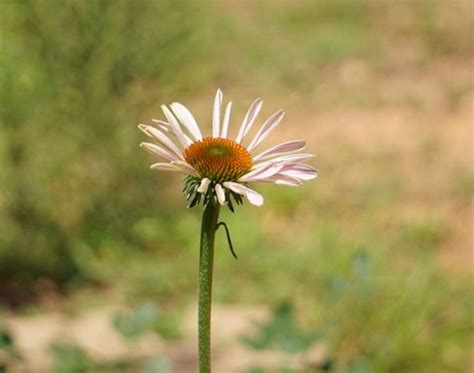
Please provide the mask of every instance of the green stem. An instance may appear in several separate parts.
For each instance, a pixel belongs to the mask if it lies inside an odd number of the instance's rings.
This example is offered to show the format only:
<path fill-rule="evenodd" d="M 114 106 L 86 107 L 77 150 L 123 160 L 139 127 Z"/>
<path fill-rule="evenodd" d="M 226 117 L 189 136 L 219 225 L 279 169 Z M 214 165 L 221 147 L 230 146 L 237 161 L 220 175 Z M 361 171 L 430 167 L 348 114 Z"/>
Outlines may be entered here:
<path fill-rule="evenodd" d="M 211 332 L 211 310 L 212 288 L 213 268 L 214 246 L 214 241 L 220 206 L 218 205 L 213 206 L 212 203 L 208 203 L 204 209 L 202 219 L 200 248 L 199 271 L 198 312 L 198 338 L 199 360 L 199 373 L 210 373 L 211 369 L 211 346 L 210 342 Z"/>

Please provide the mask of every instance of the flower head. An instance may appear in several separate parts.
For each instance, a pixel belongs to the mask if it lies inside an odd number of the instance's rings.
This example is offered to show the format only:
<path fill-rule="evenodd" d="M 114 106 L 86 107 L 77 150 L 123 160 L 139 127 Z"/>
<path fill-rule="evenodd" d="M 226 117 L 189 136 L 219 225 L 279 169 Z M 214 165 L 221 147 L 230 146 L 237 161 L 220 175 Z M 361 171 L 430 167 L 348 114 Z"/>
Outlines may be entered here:
<path fill-rule="evenodd" d="M 248 145 L 244 145 L 244 139 L 252 127 L 262 106 L 262 100 L 258 99 L 253 102 L 244 118 L 237 136 L 233 139 L 228 136 L 231 109 L 232 103 L 228 102 L 221 122 L 222 91 L 218 90 L 214 102 L 212 126 L 212 136 L 203 137 L 200 128 L 190 111 L 183 104 L 173 103 L 169 107 L 162 106 L 166 121 L 153 119 L 157 127 L 141 124 L 137 127 L 153 139 L 155 143 L 143 142 L 141 146 L 159 158 L 160 162 L 152 165 L 151 169 L 179 172 L 186 175 L 184 191 L 191 207 L 202 201 L 226 205 L 233 211 L 232 200 L 241 205 L 244 196 L 252 204 L 258 206 L 263 205 L 263 197 L 248 186 L 249 182 L 259 181 L 292 186 L 301 185 L 303 181 L 314 179 L 317 175 L 316 169 L 302 162 L 312 158 L 312 154 L 297 153 L 305 148 L 305 142 L 301 140 L 288 141 L 261 152 L 254 151 L 280 122 L 285 114 L 280 110 L 269 117 L 262 125 Z"/>

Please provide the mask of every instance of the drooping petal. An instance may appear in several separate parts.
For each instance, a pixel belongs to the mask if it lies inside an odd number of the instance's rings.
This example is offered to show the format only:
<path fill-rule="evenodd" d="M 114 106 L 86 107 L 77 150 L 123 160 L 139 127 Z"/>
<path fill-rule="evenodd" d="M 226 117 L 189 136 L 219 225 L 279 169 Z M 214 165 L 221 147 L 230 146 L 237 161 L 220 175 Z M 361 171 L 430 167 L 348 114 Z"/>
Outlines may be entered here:
<path fill-rule="evenodd" d="M 238 143 L 242 143 L 241 142 L 252 126 L 254 122 L 260 111 L 263 104 L 263 101 L 260 97 L 253 102 L 245 116 L 238 134 L 236 140 L 234 140 Z"/>
<path fill-rule="evenodd" d="M 306 144 L 304 140 L 293 140 L 275 146 L 260 153 L 253 158 L 254 161 L 267 159 L 268 158 L 279 155 L 293 152 L 303 150 Z"/>
<path fill-rule="evenodd" d="M 170 163 L 184 172 L 182 173 L 189 174 L 195 176 L 199 176 L 199 173 L 190 165 L 186 162 L 177 160 L 179 161 L 174 161 Z"/>
<path fill-rule="evenodd" d="M 262 126 L 252 141 L 247 148 L 249 152 L 250 152 L 260 144 L 268 135 L 279 123 L 283 118 L 285 114 L 281 109 L 279 111 L 270 116 L 267 120 Z"/>
<path fill-rule="evenodd" d="M 215 97 L 213 111 L 213 117 L 212 134 L 214 138 L 219 137 L 220 131 L 220 111 L 222 103 L 223 96 L 222 91 L 218 89 Z"/>
<path fill-rule="evenodd" d="M 179 103 L 171 103 L 171 108 L 178 119 L 188 130 L 194 138 L 196 140 L 202 140 L 202 135 L 198 125 L 196 121 L 190 111 L 183 105 Z"/>
<path fill-rule="evenodd" d="M 184 148 L 186 148 L 192 143 L 187 141 L 182 130 L 179 125 L 178 121 L 177 120 L 169 109 L 164 105 L 161 106 L 161 107 L 167 119 L 170 126 L 171 130 L 176 136 L 183 147 Z"/>
<path fill-rule="evenodd" d="M 202 193 L 206 193 L 207 190 L 211 181 L 207 178 L 203 178 L 201 181 L 200 185 L 197 189 L 197 192 Z"/>
<path fill-rule="evenodd" d="M 153 138 L 166 147 L 180 158 L 184 160 L 184 157 L 182 151 L 165 135 L 159 130 L 156 128 L 151 126 L 143 125 L 145 124 L 141 124 L 137 127 L 149 136 Z"/>
<path fill-rule="evenodd" d="M 225 194 L 224 190 L 220 184 L 216 184 L 215 188 L 216 194 L 218 201 L 221 205 L 224 205 L 225 201 Z"/>
<path fill-rule="evenodd" d="M 232 104 L 232 102 L 229 102 L 226 107 L 222 128 L 222 130 L 220 134 L 220 137 L 225 138 L 227 138 L 229 124 L 230 120 L 230 116 Z"/>
<path fill-rule="evenodd" d="M 153 154 L 158 156 L 163 159 L 172 162 L 170 161 L 175 161 L 179 159 L 177 156 L 171 153 L 162 147 L 158 145 L 151 143 L 142 142 L 140 145 L 142 147 Z"/>
<path fill-rule="evenodd" d="M 262 206 L 264 201 L 263 198 L 260 194 L 253 190 L 241 184 L 234 182 L 224 182 L 223 185 L 227 188 L 236 193 L 243 195 L 248 199 L 250 203 L 256 206 Z"/>

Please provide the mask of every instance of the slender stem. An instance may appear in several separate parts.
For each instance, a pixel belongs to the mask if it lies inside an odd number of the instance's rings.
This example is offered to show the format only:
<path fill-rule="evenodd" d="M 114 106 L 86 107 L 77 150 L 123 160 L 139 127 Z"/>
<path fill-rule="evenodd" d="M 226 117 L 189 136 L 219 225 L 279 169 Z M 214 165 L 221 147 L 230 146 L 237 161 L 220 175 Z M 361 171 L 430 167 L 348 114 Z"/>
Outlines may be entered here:
<path fill-rule="evenodd" d="M 202 219 L 200 248 L 199 271 L 198 312 L 198 338 L 199 360 L 199 373 L 210 373 L 211 369 L 211 346 L 210 342 L 211 332 L 211 310 L 212 288 L 213 268 L 214 246 L 214 241 L 220 206 L 217 203 L 214 207 L 212 203 L 208 203 L 204 209 Z"/>

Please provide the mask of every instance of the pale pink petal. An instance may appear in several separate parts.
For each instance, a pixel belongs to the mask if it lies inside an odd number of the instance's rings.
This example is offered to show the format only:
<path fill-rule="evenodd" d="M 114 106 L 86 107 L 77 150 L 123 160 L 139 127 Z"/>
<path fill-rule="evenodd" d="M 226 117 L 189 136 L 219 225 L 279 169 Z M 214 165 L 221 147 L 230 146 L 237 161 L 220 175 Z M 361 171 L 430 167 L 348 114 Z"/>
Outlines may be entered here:
<path fill-rule="evenodd" d="M 253 164 L 253 165 L 251 169 L 253 171 L 258 170 L 262 170 L 264 168 L 269 166 L 270 165 L 274 164 L 274 162 L 270 161 L 264 161 L 266 162 L 262 162 Z"/>
<path fill-rule="evenodd" d="M 224 205 L 225 201 L 225 193 L 221 185 L 220 184 L 216 184 L 215 188 L 216 194 L 218 201 L 221 205 Z"/>
<path fill-rule="evenodd" d="M 152 119 L 153 122 L 157 123 L 162 126 L 164 126 L 168 128 L 170 127 L 169 123 L 168 122 L 157 119 Z"/>
<path fill-rule="evenodd" d="M 284 163 L 284 169 L 283 171 L 291 170 L 304 171 L 312 171 L 316 172 L 317 170 L 313 167 L 307 164 L 296 162 L 288 162 Z"/>
<path fill-rule="evenodd" d="M 271 182 L 279 185 L 298 186 L 302 185 L 302 181 L 294 177 L 293 177 L 279 173 L 270 177 L 269 178 L 260 180 L 262 182 Z"/>
<path fill-rule="evenodd" d="M 202 135 L 198 125 L 196 121 L 190 111 L 183 105 L 179 103 L 174 103 L 170 105 L 174 113 L 178 119 L 189 131 L 193 137 L 197 140 L 202 140 Z"/>
<path fill-rule="evenodd" d="M 214 138 L 219 137 L 220 131 L 220 111 L 222 103 L 223 96 L 222 91 L 218 89 L 215 97 L 213 111 L 212 132 L 212 134 Z"/>
<path fill-rule="evenodd" d="M 281 163 L 282 167 L 279 172 L 266 178 L 260 178 L 259 181 L 266 182 L 273 182 L 277 184 L 281 184 L 290 185 L 288 184 L 300 185 L 304 181 L 313 179 L 317 177 L 317 170 L 310 166 L 305 164 L 299 163 Z"/>
<path fill-rule="evenodd" d="M 224 182 L 223 185 L 227 188 L 236 193 L 243 195 L 248 199 L 250 203 L 256 206 L 262 206 L 264 201 L 263 198 L 260 194 L 253 190 L 241 184 L 233 182 Z"/>
<path fill-rule="evenodd" d="M 143 142 L 139 145 L 142 147 L 153 154 L 158 156 L 163 159 L 169 161 L 174 161 L 178 160 L 178 157 L 158 145 L 150 143 Z"/>
<path fill-rule="evenodd" d="M 302 185 L 302 181 L 301 181 L 298 179 L 290 177 L 283 175 L 282 174 L 279 178 L 274 181 L 274 183 L 278 185 L 293 186 L 298 186 Z"/>
<path fill-rule="evenodd" d="M 169 109 L 164 105 L 161 106 L 161 107 L 167 119 L 170 126 L 171 130 L 176 136 L 183 147 L 184 148 L 186 148 L 192 143 L 187 141 L 182 130 L 179 125 L 178 121 L 177 120 Z"/>
<path fill-rule="evenodd" d="M 202 193 L 206 193 L 207 190 L 211 181 L 207 178 L 203 178 L 201 181 L 200 185 L 197 189 L 197 192 Z"/>
<path fill-rule="evenodd" d="M 189 174 L 195 176 L 199 176 L 199 173 L 190 165 L 186 162 L 177 160 L 179 161 L 174 161 L 170 163 L 183 171 L 183 173 Z"/>
<path fill-rule="evenodd" d="M 281 171 L 284 166 L 283 164 L 275 164 L 271 163 L 265 167 L 261 169 L 257 169 L 248 173 L 240 178 L 239 181 L 243 182 L 256 181 L 260 180 L 265 179 L 274 175 Z"/>
<path fill-rule="evenodd" d="M 232 104 L 232 102 L 229 102 L 226 107 L 222 128 L 222 133 L 221 131 L 220 137 L 225 138 L 227 138 L 228 133 L 228 129 L 230 120 L 230 116 Z"/>
<path fill-rule="evenodd" d="M 161 130 L 174 136 L 175 138 L 176 136 L 173 131 L 172 131 L 170 126 L 169 123 L 162 121 L 154 119 L 151 120 L 158 123 L 159 123 L 158 126 Z M 193 142 L 187 135 L 183 133 L 184 136 L 188 144 Z"/>
<path fill-rule="evenodd" d="M 261 109 L 263 103 L 262 99 L 258 98 L 253 102 L 245 116 L 238 134 L 236 140 L 234 140 L 238 143 L 240 143 L 248 132 L 252 126 Z"/>
<path fill-rule="evenodd" d="M 150 166 L 151 169 L 156 170 L 168 171 L 177 172 L 182 172 L 182 171 L 173 165 L 169 163 L 155 163 Z"/>
<path fill-rule="evenodd" d="M 260 144 L 268 135 L 279 123 L 283 118 L 285 113 L 281 109 L 279 111 L 270 116 L 267 120 L 262 126 L 250 144 L 246 149 L 250 152 Z"/>
<path fill-rule="evenodd" d="M 159 128 L 161 129 L 165 132 L 167 132 L 171 133 L 170 128 L 170 126 L 168 122 L 156 119 L 152 119 L 153 122 L 157 123 Z"/>
<path fill-rule="evenodd" d="M 315 179 L 317 176 L 317 172 L 315 171 L 299 171 L 293 170 L 295 171 L 287 171 L 281 172 L 281 174 L 297 178 L 305 181 Z"/>
<path fill-rule="evenodd" d="M 282 169 L 281 174 L 297 178 L 303 180 L 309 180 L 313 179 L 317 177 L 317 170 L 311 166 L 306 164 L 298 163 L 286 163 Z"/>
<path fill-rule="evenodd" d="M 269 159 L 273 162 L 298 162 L 305 161 L 311 159 L 315 157 L 315 155 L 311 154 L 292 154 L 288 155 L 285 155 Z"/>
<path fill-rule="evenodd" d="M 166 147 L 171 151 L 176 154 L 179 158 L 184 160 L 184 157 L 181 150 L 164 134 L 161 131 L 154 127 L 145 125 L 141 124 L 137 127 L 149 136 L 153 138 Z"/>
<path fill-rule="evenodd" d="M 266 159 L 275 156 L 302 150 L 305 146 L 305 141 L 301 140 L 293 140 L 275 146 L 260 153 L 253 158 L 254 161 Z"/>

